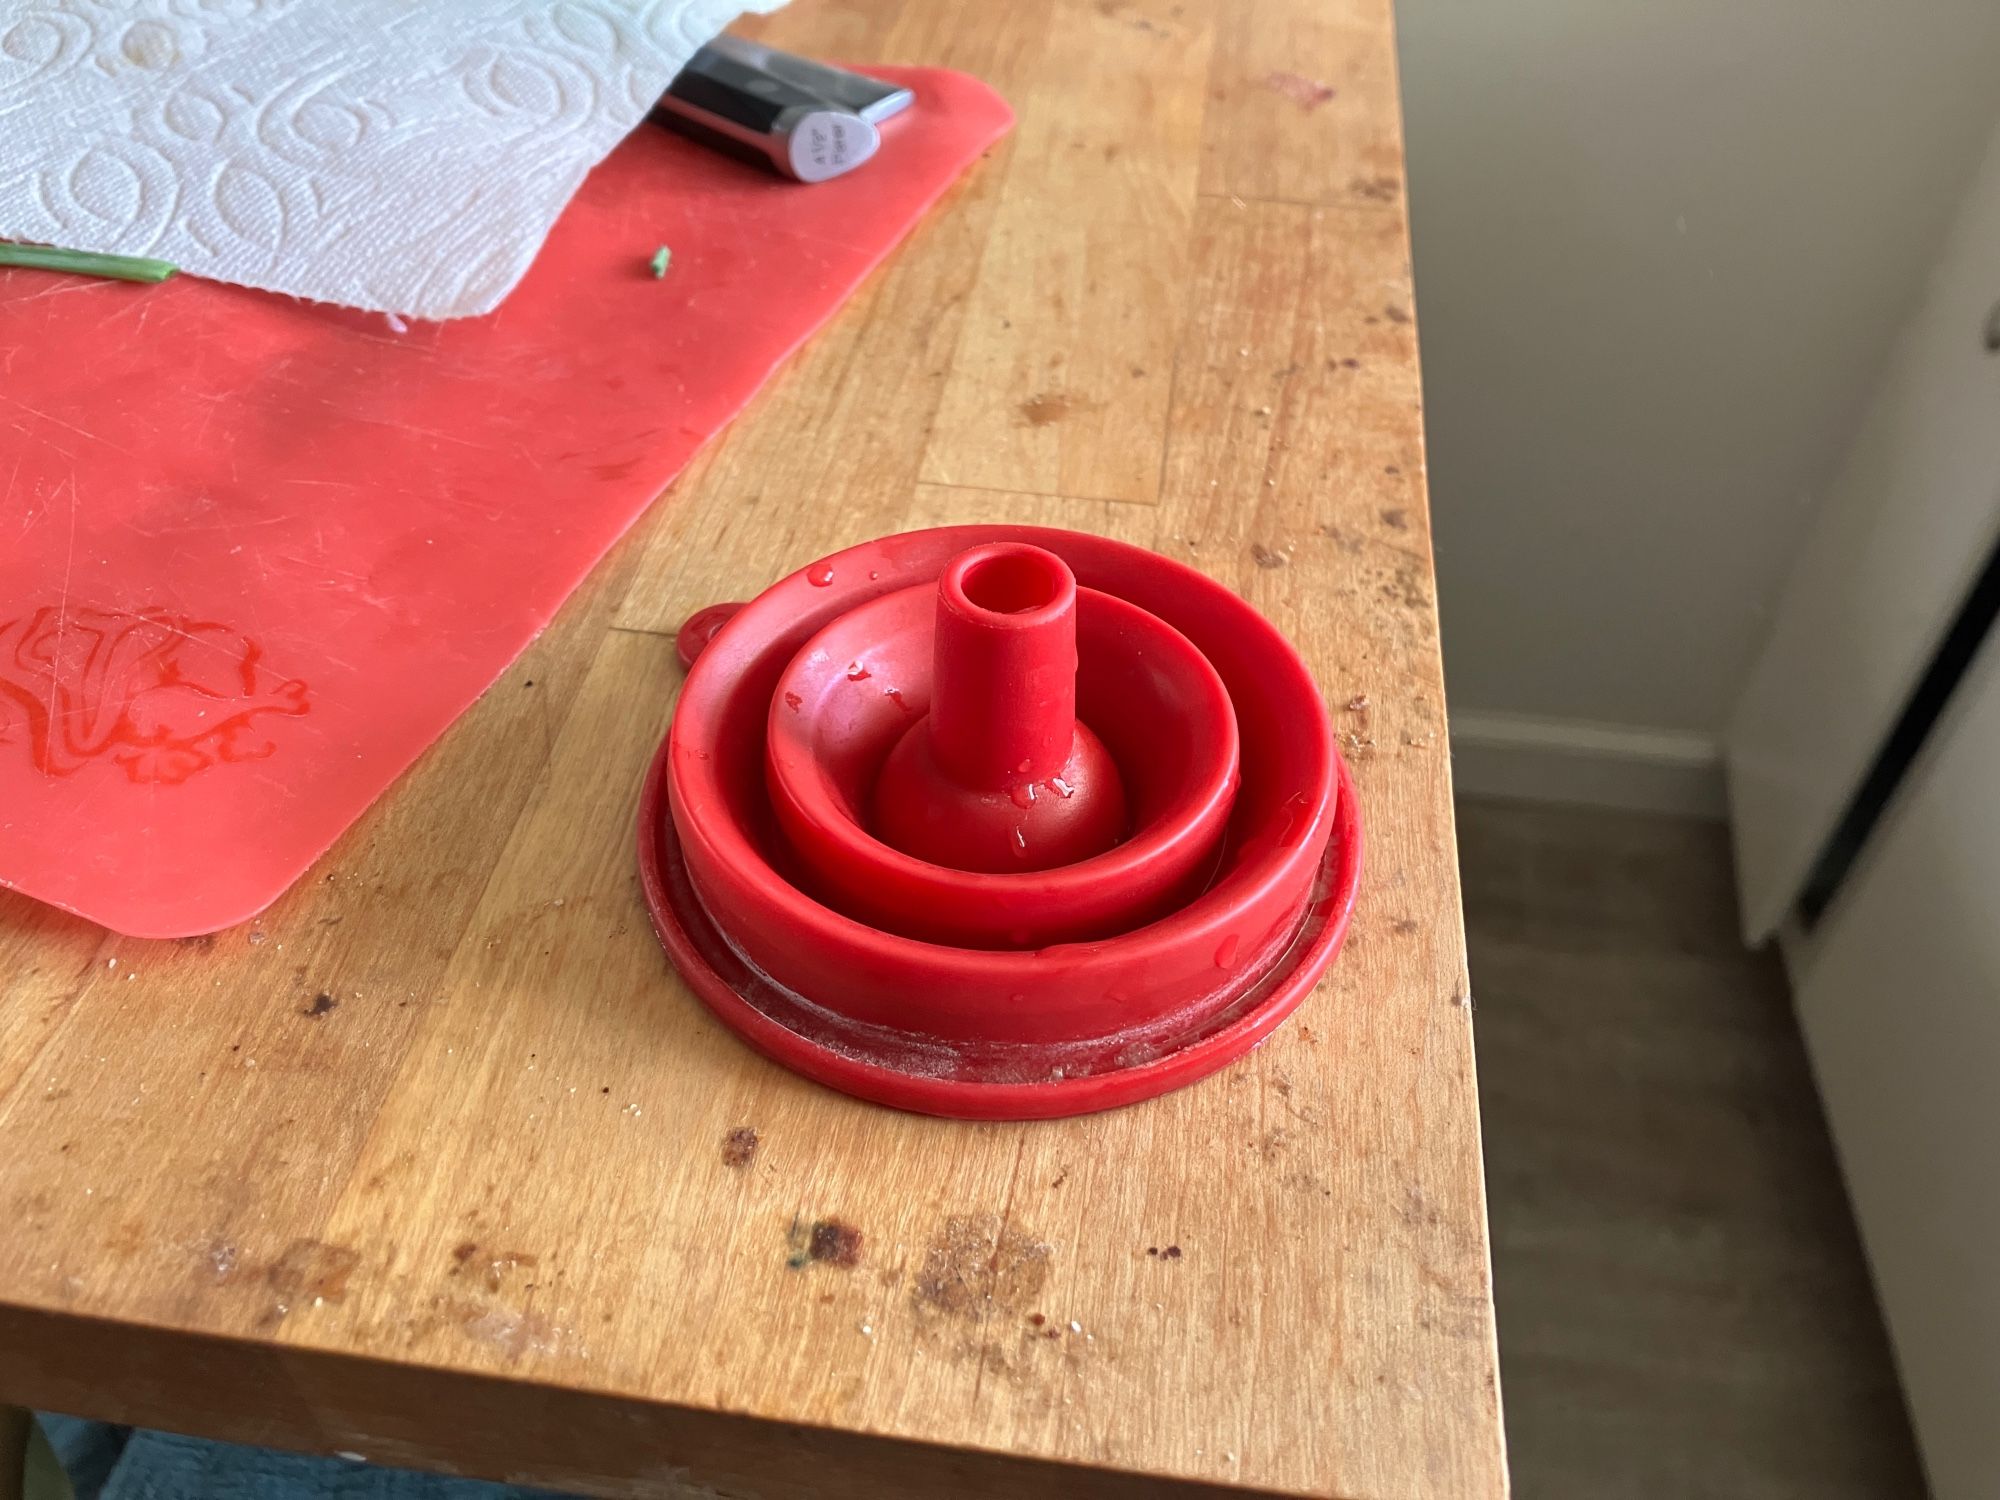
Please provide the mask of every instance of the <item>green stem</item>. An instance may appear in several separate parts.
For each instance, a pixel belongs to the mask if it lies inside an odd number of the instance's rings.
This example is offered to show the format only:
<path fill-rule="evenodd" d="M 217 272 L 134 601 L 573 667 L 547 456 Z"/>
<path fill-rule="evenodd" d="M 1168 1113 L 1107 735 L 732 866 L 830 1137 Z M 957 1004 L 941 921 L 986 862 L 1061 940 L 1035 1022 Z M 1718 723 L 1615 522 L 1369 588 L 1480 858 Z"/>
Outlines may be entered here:
<path fill-rule="evenodd" d="M 159 283 L 176 274 L 177 266 L 160 260 L 40 246 L 0 243 L 0 267 L 13 266 L 75 273 L 145 283 Z"/>

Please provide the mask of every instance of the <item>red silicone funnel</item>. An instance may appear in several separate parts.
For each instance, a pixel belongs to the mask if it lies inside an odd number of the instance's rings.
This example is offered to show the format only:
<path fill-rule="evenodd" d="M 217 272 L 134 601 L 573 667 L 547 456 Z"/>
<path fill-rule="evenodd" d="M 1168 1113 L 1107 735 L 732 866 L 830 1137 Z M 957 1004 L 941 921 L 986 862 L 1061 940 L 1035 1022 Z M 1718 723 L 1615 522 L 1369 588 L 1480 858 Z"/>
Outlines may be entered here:
<path fill-rule="evenodd" d="M 1323 704 L 1304 664 L 1269 624 L 1226 588 L 1167 559 L 1103 538 L 1035 528 L 964 527 L 892 536 L 825 559 L 775 585 L 714 630 L 689 633 L 696 659 L 641 802 L 640 842 L 645 891 L 662 941 L 705 1003 L 756 1047 L 808 1076 L 882 1103 L 961 1117 L 1022 1118 L 1085 1112 L 1147 1097 L 1200 1077 L 1254 1046 L 1303 998 L 1339 946 L 1359 871 L 1359 831 Z M 945 822 L 988 818 L 986 796 L 1024 816 L 1014 794 L 1072 764 L 1087 736 L 1102 748 L 1097 784 L 1123 841 L 1046 869 L 984 869 L 949 843 L 928 860 L 890 840 L 909 837 L 882 808 L 889 775 L 917 763 L 911 798 Z M 1058 940 L 1076 905 L 1088 906 L 1085 941 Z"/>

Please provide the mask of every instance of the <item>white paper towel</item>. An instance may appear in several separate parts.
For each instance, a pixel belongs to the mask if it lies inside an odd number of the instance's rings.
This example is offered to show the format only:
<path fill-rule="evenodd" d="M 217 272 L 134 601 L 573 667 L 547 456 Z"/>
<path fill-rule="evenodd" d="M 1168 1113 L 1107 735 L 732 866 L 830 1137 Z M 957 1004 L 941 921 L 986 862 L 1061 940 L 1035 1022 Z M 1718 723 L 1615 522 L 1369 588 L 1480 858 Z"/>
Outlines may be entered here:
<path fill-rule="evenodd" d="M 784 0 L 43 0 L 0 0 L 0 238 L 167 259 L 194 274 L 338 304 L 436 319 L 486 312 L 520 279 L 582 177 L 642 118 L 692 53 L 744 10 L 774 10 Z"/>

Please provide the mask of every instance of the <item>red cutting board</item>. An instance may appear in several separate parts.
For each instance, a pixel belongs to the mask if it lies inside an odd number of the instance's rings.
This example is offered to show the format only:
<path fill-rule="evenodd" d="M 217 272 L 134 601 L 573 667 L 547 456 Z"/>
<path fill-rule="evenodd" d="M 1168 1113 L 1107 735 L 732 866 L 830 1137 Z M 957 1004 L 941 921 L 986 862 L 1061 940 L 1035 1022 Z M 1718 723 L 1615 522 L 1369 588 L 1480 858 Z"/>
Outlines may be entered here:
<path fill-rule="evenodd" d="M 384 319 L 186 278 L 147 288 L 18 270 L 0 272 L 0 883 L 139 937 L 196 935 L 248 918 L 279 895 L 510 663 L 629 524 L 1012 120 L 1006 105 L 981 83 L 947 71 L 882 69 L 918 101 L 885 127 L 881 154 L 854 175 L 811 187 L 787 183 L 655 128 L 641 128 L 589 176 L 520 288 L 491 316 L 391 331 Z M 660 243 L 673 249 L 664 280 L 646 264 Z"/>

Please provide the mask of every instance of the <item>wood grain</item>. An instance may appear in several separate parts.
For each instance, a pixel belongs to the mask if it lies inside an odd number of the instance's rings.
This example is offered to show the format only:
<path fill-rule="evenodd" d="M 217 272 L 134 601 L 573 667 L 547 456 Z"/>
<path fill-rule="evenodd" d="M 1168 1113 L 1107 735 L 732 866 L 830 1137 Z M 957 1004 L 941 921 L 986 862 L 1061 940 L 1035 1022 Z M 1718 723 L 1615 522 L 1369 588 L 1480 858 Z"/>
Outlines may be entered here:
<path fill-rule="evenodd" d="M 1504 1492 L 1479 1146 L 1428 546 L 1406 232 L 1398 195 L 1300 194 L 1335 117 L 1342 141 L 1399 143 L 1390 96 L 1362 89 L 1289 116 L 1245 97 L 1269 40 L 1221 7 L 1084 2 L 1003 7 L 815 3 L 758 23 L 760 35 L 809 52 L 966 66 L 1008 93 L 1022 122 L 617 549 L 546 634 L 303 882 L 254 924 L 187 945 L 128 941 L 9 897 L 0 914 L 0 1398 L 619 1495 L 670 1493 L 676 1479 L 759 1495 L 1159 1493 L 1168 1485 L 1280 1494 L 1488 1496 Z M 650 936 L 635 885 L 632 821 L 639 777 L 675 701 L 674 625 L 697 605 L 747 594 L 820 553 L 904 526 L 1000 518 L 1076 526 L 1161 548 L 1242 590 L 1303 648 L 1334 707 L 1363 801 L 1369 863 L 1352 938 L 1319 994 L 1258 1054 L 1188 1091 L 1107 1116 L 1032 1125 L 967 1125 L 895 1115 L 819 1090 L 753 1057 L 691 1000 Z M 1375 4 L 1260 1 L 1306 75 L 1391 77 L 1389 20 Z M 1274 175 L 1234 177 L 1238 135 Z M 1273 202 L 1208 189 L 1265 182 Z"/>
<path fill-rule="evenodd" d="M 1289 0 L 1242 0 L 1218 9 L 1218 34 L 1202 125 L 1200 187 L 1202 194 L 1318 205 L 1398 204 L 1403 201 L 1403 159 L 1389 0 L 1346 0 L 1339 4 L 1308 5 Z"/>
<path fill-rule="evenodd" d="M 1203 5 L 1121 2 L 1060 7 L 1035 77 L 1022 98 L 1008 171 L 924 465 L 924 477 L 933 482 L 1094 498 L 1150 501 L 1157 498 L 1163 421 L 1168 403 L 1196 182 L 1198 129 L 1210 51 L 1210 29 Z"/>

